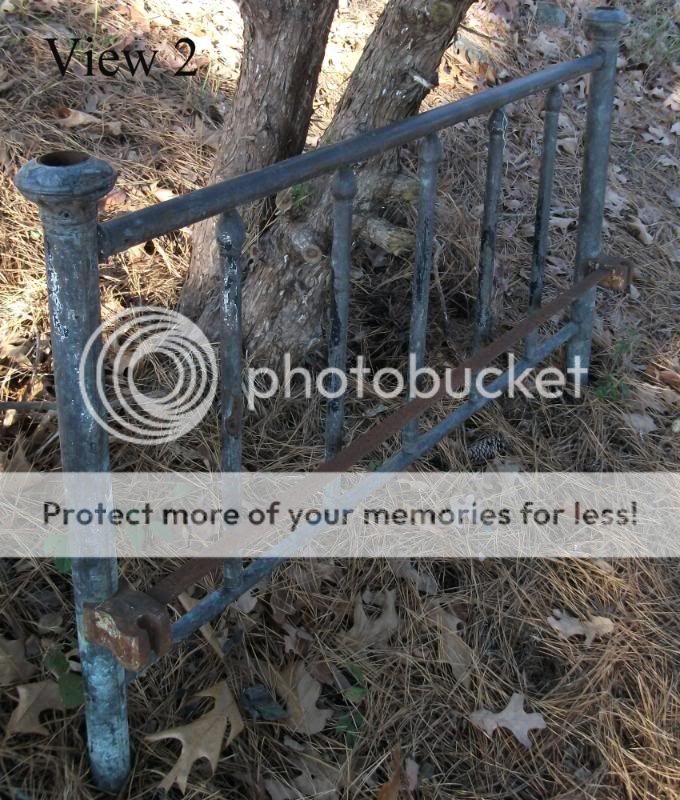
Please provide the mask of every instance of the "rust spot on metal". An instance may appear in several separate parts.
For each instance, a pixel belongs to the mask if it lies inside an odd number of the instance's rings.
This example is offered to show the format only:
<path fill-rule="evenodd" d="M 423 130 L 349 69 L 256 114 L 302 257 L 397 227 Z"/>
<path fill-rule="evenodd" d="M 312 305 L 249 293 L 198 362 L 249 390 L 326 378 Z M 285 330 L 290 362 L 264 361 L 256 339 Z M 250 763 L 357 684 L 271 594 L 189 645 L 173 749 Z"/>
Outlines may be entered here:
<path fill-rule="evenodd" d="M 171 646 L 171 623 L 166 607 L 160 602 L 147 594 L 124 587 L 103 604 L 85 606 L 84 617 L 87 640 L 108 649 L 125 668 L 131 671 L 139 671 L 150 664 L 155 656 L 161 656 L 168 652 Z"/>

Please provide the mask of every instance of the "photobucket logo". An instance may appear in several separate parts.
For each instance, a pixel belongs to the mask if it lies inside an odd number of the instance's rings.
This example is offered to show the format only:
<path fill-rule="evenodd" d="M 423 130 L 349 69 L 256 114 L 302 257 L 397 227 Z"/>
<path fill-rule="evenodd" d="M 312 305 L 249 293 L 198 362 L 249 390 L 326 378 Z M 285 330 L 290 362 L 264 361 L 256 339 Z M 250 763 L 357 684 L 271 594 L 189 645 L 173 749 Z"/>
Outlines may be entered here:
<path fill-rule="evenodd" d="M 533 377 L 532 386 L 525 383 L 535 370 L 531 367 L 521 367 L 513 354 L 509 353 L 507 370 L 489 366 L 477 371 L 465 369 L 462 385 L 453 379 L 454 370 L 447 368 L 441 374 L 430 367 L 416 367 L 415 354 L 410 353 L 408 379 L 399 369 L 383 368 L 374 373 L 367 367 L 362 356 L 358 356 L 356 365 L 345 372 L 336 368 L 326 368 L 315 376 L 305 367 L 292 367 L 289 353 L 284 355 L 284 373 L 282 382 L 274 370 L 267 367 L 249 368 L 244 385 L 248 410 L 255 410 L 257 400 L 270 399 L 283 389 L 286 399 L 292 398 L 294 380 L 301 379 L 304 383 L 303 395 L 308 399 L 315 393 L 328 400 L 336 399 L 347 392 L 349 384 L 348 374 L 355 380 L 355 396 L 360 400 L 365 397 L 367 383 L 374 398 L 389 400 L 404 395 L 407 385 L 410 398 L 432 398 L 442 390 L 452 399 L 464 399 L 474 395 L 488 399 L 496 399 L 503 395 L 533 399 L 537 397 L 552 400 L 562 397 L 568 382 L 573 384 L 572 393 L 578 399 L 581 395 L 582 378 L 588 373 L 577 358 L 575 367 L 569 367 L 566 371 L 550 366 L 538 370 Z"/>
<path fill-rule="evenodd" d="M 209 341 L 197 326 L 181 314 L 154 305 L 126 309 L 103 322 L 90 337 L 81 358 L 79 376 L 80 390 L 90 414 L 114 437 L 136 444 L 161 444 L 175 440 L 193 429 L 206 414 L 212 403 L 216 392 L 218 371 L 215 355 Z M 163 383 L 171 387 L 166 390 L 158 389 Z M 102 349 L 96 350 L 101 337 Z M 94 369 L 94 381 L 88 380 Z"/>

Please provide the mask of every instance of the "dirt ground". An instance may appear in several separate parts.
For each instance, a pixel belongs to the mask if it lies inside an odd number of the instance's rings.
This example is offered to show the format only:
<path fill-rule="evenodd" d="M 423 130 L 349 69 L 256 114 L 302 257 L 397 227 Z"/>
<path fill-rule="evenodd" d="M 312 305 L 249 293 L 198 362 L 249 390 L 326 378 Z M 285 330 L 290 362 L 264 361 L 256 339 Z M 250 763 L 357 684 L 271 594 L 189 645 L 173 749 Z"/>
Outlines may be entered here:
<path fill-rule="evenodd" d="M 195 695 L 218 686 L 217 713 L 204 744 L 228 729 L 214 774 L 204 758 L 188 774 L 186 798 L 401 798 L 669 800 L 680 794 L 679 575 L 676 563 L 656 561 L 464 561 L 408 564 L 380 561 L 291 563 L 227 611 L 211 628 L 150 670 L 129 694 L 135 765 L 123 798 L 154 797 L 180 754 L 179 741 L 148 738 L 209 714 L 212 701 Z M 35 209 L 18 194 L 11 180 L 24 161 L 52 149 L 81 149 L 106 159 L 119 171 L 117 187 L 102 206 L 103 219 L 203 186 L 238 72 L 241 21 L 231 3 L 146 0 L 106 3 L 6 0 L 0 4 L 0 198 L 0 400 L 54 400 L 41 233 Z M 605 250 L 635 263 L 633 288 L 600 290 L 591 387 L 583 400 L 501 400 L 439 444 L 417 469 L 481 469 L 629 471 L 674 470 L 680 465 L 679 200 L 680 142 L 680 8 L 677 2 L 622 2 L 632 16 L 620 59 L 606 214 Z M 0 592 L 0 796 L 17 799 L 99 797 L 89 782 L 69 582 L 59 563 L 26 559 L 2 564 Z M 447 131 L 439 186 L 436 273 L 431 299 L 430 364 L 441 367 L 456 364 L 469 351 L 486 157 L 486 121 L 479 118 Z M 543 27 L 534 0 L 476 3 L 441 66 L 439 84 L 424 104 L 433 107 L 589 50 L 581 28 L 588 1 L 563 0 L 565 27 Z M 498 242 L 498 329 L 522 317 L 526 303 L 542 125 L 540 96 L 511 105 Z M 350 350 L 373 368 L 404 365 L 411 261 L 355 246 Z M 322 460 L 322 404 L 299 397 L 263 403 L 245 418 L 244 464 L 247 469 L 306 470 Z M 175 305 L 187 266 L 192 232 L 184 230 L 113 258 L 101 271 L 104 315 L 134 304 Z M 586 81 L 566 85 L 559 137 L 546 296 L 569 285 L 574 254 Z M 316 144 L 383 3 L 355 1 L 337 15 L 321 78 L 309 144 Z M 56 470 L 60 464 L 54 413 L 27 413 L 5 412 L 0 429 L 0 469 Z M 129 46 L 136 39 L 161 52 L 149 77 L 87 75 L 80 50 L 63 79 L 44 38 L 90 35 L 95 49 Z M 179 442 L 152 448 L 112 443 L 115 469 L 217 469 L 219 454 L 218 424 L 214 415 Z M 17 687 L 58 679 L 68 710 L 47 706 L 38 733 L 17 729 Z M 524 696 L 524 710 L 541 718 L 526 747 L 506 728 L 487 736 L 474 721 L 481 710 L 501 711 L 516 692 Z M 364 431 L 398 402 L 372 400 L 348 404 L 348 432 Z M 129 560 L 121 566 L 126 579 L 141 589 L 173 565 Z M 180 79 L 171 75 L 184 60 L 172 46 L 182 35 L 195 39 L 198 75 Z M 393 222 L 412 225 L 415 210 L 403 202 L 385 210 Z M 399 154 L 405 173 L 417 169 L 415 148 Z M 269 695 L 269 703 L 248 701 L 259 691 Z M 445 407 L 424 421 L 433 426 Z"/>

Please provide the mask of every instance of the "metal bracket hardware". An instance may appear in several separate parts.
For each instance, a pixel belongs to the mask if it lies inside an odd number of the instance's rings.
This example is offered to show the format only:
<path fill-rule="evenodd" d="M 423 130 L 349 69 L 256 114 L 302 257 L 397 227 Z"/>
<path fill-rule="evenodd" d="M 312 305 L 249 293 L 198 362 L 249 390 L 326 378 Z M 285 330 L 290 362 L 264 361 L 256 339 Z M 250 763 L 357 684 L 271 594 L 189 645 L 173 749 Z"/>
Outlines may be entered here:
<path fill-rule="evenodd" d="M 108 649 L 120 663 L 129 671 L 140 671 L 151 663 L 155 656 L 162 656 L 171 649 L 171 623 L 166 607 L 157 600 L 144 593 L 132 590 L 128 587 L 122 587 L 116 594 L 101 604 L 87 604 L 84 609 L 84 621 L 87 640 Z"/>
<path fill-rule="evenodd" d="M 621 281 L 621 285 L 616 287 L 626 292 L 630 287 L 632 283 L 633 273 L 633 264 L 631 260 L 615 256 L 601 255 L 596 258 L 590 259 L 586 262 L 587 270 L 604 269 L 612 270 L 613 276 L 618 277 Z M 615 288 L 611 286 L 608 288 Z"/>

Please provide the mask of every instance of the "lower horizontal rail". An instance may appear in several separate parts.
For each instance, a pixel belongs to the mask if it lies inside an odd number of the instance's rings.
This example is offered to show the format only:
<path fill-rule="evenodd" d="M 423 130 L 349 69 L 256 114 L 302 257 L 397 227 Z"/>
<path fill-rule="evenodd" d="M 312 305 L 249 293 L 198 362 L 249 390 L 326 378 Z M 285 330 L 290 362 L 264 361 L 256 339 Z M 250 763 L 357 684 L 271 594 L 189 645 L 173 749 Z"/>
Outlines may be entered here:
<path fill-rule="evenodd" d="M 204 597 L 189 611 L 184 614 L 172 625 L 171 634 L 173 644 L 184 641 L 204 625 L 208 623 L 221 613 L 232 603 L 270 573 L 283 559 L 264 558 L 253 561 L 242 573 L 242 579 L 237 586 L 223 586 Z M 146 668 L 138 672 L 127 672 L 127 683 L 135 681 L 145 670 L 161 659 L 156 654 Z M 219 561 L 212 559 L 203 559 L 203 568 L 214 568 Z M 195 563 L 200 560 L 194 560 L 188 564 Z"/>
<path fill-rule="evenodd" d="M 286 560 L 285 556 L 258 558 L 244 570 L 241 582 L 236 587 L 223 587 L 211 593 L 173 624 L 171 633 L 174 644 L 183 641 L 222 612 L 232 603 Z M 402 471 L 432 448 L 453 430 L 495 399 L 476 394 L 473 398 L 462 405 L 429 431 L 419 436 L 410 446 L 408 450 L 401 450 L 383 464 L 376 472 L 385 474 Z M 525 358 L 517 363 L 515 371 L 519 376 L 528 369 L 534 368 L 549 355 L 570 340 L 578 330 L 574 323 L 568 323 L 538 346 L 531 358 Z M 320 534 L 319 525 L 306 525 L 285 541 L 287 549 L 301 547 L 310 536 Z M 376 489 L 382 479 L 376 474 L 374 480 L 367 484 L 362 492 L 355 490 L 337 498 L 337 502 L 355 504 Z M 485 386 L 488 392 L 502 392 L 507 390 L 511 377 L 507 371 Z M 129 673 L 129 680 L 134 680 L 140 673 Z"/>
<path fill-rule="evenodd" d="M 400 472 L 425 454 L 454 429 L 494 400 L 496 398 L 476 395 L 458 408 L 429 431 L 418 437 L 407 450 L 400 450 L 377 469 L 382 472 Z M 531 358 L 525 358 L 515 364 L 515 371 L 518 375 L 539 365 L 542 360 L 570 340 L 576 333 L 578 329 L 574 323 L 568 323 L 555 334 L 551 336 L 538 346 Z M 507 371 L 484 387 L 486 392 L 503 392 L 509 387 L 510 376 Z"/>

